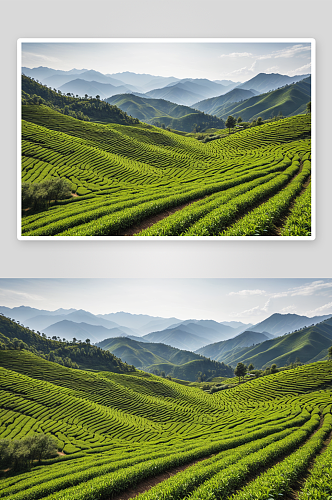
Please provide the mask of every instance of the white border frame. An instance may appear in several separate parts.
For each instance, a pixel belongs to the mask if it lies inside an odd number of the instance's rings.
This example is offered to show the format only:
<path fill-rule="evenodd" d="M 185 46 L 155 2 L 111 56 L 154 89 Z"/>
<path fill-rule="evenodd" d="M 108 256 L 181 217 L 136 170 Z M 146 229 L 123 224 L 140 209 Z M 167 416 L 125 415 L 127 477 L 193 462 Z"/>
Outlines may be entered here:
<path fill-rule="evenodd" d="M 312 38 L 19 38 L 17 42 L 17 239 L 21 241 L 51 240 L 100 241 L 145 241 L 149 240 L 160 241 L 164 240 L 191 241 L 205 241 L 209 240 L 216 241 L 234 240 L 248 241 L 252 240 L 295 241 L 304 241 L 315 240 L 316 236 L 316 40 Z M 311 211 L 311 236 L 211 236 L 90 236 L 22 236 L 21 231 L 21 137 L 22 133 L 21 98 L 21 60 L 23 43 L 311 43 L 311 122 L 312 126 L 311 137 Z"/>

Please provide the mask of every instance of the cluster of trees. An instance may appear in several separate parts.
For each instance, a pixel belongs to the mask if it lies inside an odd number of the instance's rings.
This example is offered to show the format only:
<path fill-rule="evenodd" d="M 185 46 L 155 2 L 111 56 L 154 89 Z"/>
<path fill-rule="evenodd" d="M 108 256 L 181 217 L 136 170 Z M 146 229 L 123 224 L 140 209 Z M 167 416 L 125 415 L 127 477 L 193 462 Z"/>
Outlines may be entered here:
<path fill-rule="evenodd" d="M 30 208 L 33 210 L 43 209 L 48 209 L 52 200 L 54 201 L 71 197 L 71 182 L 66 179 L 56 178 L 50 178 L 38 183 L 22 183 L 21 193 L 22 199 L 22 209 Z"/>
<path fill-rule="evenodd" d="M 57 455 L 57 440 L 52 436 L 41 433 L 42 434 L 37 434 L 29 435 L 20 440 L 0 439 L 0 470 L 11 469 L 15 471 L 30 468 L 34 461 L 38 460 L 40 464 L 41 459 L 51 457 Z"/>
<path fill-rule="evenodd" d="M 232 129 L 237 125 L 243 124 L 241 126 L 244 128 L 262 125 L 264 122 L 262 118 L 258 116 L 257 120 L 254 120 L 249 123 L 245 122 L 244 123 L 240 115 L 236 120 L 236 118 L 230 115 L 227 119 L 225 125 L 225 127 L 229 129 L 229 134 L 231 129 Z"/>
<path fill-rule="evenodd" d="M 66 340 L 59 337 L 47 338 L 46 334 L 34 331 L 27 328 L 15 321 L 0 314 L 0 349 L 4 349 L 27 350 L 44 359 L 72 368 L 90 368 L 121 373 L 135 371 L 135 367 L 124 362 L 108 351 L 92 345 L 89 338 L 84 342 L 78 341 L 74 338 L 72 342 Z"/>
<path fill-rule="evenodd" d="M 287 365 L 279 368 L 277 366 L 275 363 L 270 366 L 266 366 L 264 370 L 260 369 L 255 369 L 251 362 L 248 367 L 243 363 L 241 362 L 238 363 L 234 371 L 234 375 L 239 378 L 239 384 L 242 377 L 243 381 L 246 374 L 250 373 L 256 377 L 264 376 L 275 373 L 281 371 L 291 369 L 303 365 L 298 357 L 293 361 L 289 358 L 287 361 Z M 332 359 L 332 346 L 329 350 L 329 359 Z"/>
<path fill-rule="evenodd" d="M 33 104 L 37 105 L 44 104 L 61 113 L 83 120 L 96 120 L 115 123 L 131 125 L 140 123 L 138 119 L 132 117 L 117 107 L 101 100 L 99 95 L 94 98 L 86 94 L 84 98 L 68 93 L 65 95 L 59 90 L 49 88 L 37 82 L 32 78 L 22 75 L 22 105 Z"/>
<path fill-rule="evenodd" d="M 264 370 L 255 370 L 254 366 L 251 362 L 248 367 L 244 363 L 240 362 L 239 362 L 236 367 L 234 371 L 234 375 L 239 378 L 239 384 L 241 379 L 244 380 L 244 377 L 249 373 L 253 374 L 256 377 L 268 375 L 272 373 L 277 373 L 279 370 L 276 364 L 272 364 L 272 366 L 271 367 L 267 366 Z"/>
<path fill-rule="evenodd" d="M 165 371 L 157 369 L 158 368 L 156 368 L 151 371 L 152 374 L 162 377 L 163 378 L 167 377 L 166 376 Z"/>

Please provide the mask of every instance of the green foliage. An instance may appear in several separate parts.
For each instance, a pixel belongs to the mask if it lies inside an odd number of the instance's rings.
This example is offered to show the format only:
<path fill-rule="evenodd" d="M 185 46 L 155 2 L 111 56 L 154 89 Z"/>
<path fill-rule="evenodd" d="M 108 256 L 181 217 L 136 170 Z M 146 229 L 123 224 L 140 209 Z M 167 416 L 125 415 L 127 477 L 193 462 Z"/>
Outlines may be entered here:
<path fill-rule="evenodd" d="M 225 126 L 225 127 L 229 129 L 229 133 L 230 133 L 230 129 L 235 127 L 236 123 L 236 118 L 232 117 L 234 116 L 229 115 L 226 121 Z"/>
<path fill-rule="evenodd" d="M 126 364 L 108 351 L 104 351 L 98 347 L 92 345 L 88 342 L 71 343 L 60 339 L 54 340 L 47 338 L 45 334 L 36 333 L 32 330 L 16 323 L 15 321 L 0 315 L 0 350 L 26 350 L 40 357 L 67 367 L 73 368 L 102 369 L 119 372 L 135 371 L 134 367 Z"/>
<path fill-rule="evenodd" d="M 19 470 L 31 467 L 34 460 L 38 460 L 40 464 L 42 458 L 46 458 L 57 454 L 57 440 L 52 436 L 44 434 L 32 434 L 20 440 L 0 439 L 0 469 L 9 469 Z"/>
<path fill-rule="evenodd" d="M 22 144 L 22 182 L 39 183 L 48 177 L 58 176 L 71 182 L 71 191 L 76 191 L 78 196 L 55 202 L 47 212 L 29 215 L 25 211 L 22 221 L 22 236 L 117 236 L 150 216 L 188 204 L 188 206 L 152 226 L 145 232 L 140 232 L 141 236 L 175 236 L 180 235 L 197 236 L 216 236 L 257 204 L 280 191 L 289 180 L 288 167 L 310 152 L 310 141 L 306 138 L 310 133 L 310 117 L 305 115 L 263 124 L 259 127 L 244 129 L 219 139 L 219 133 L 200 141 L 143 124 L 133 126 L 112 124 L 106 125 L 79 121 L 54 111 L 47 106 L 23 105 Z M 205 217 L 213 217 L 220 201 L 231 208 L 230 214 L 220 228 L 210 226 L 200 229 Z M 199 223 L 199 233 L 194 231 Z"/>
<path fill-rule="evenodd" d="M 228 366 L 195 353 L 178 349 L 162 343 L 155 343 L 139 342 L 126 338 L 121 337 L 117 338 L 106 339 L 98 344 L 98 346 L 111 352 L 126 362 L 133 365 L 137 368 L 144 370 L 163 377 L 168 376 L 188 381 L 195 381 L 198 377 L 202 379 L 202 371 L 205 375 L 205 379 L 217 376 L 228 376 L 232 373 L 232 369 Z"/>
<path fill-rule="evenodd" d="M 239 377 L 239 383 L 241 376 L 244 380 L 244 377 L 248 369 L 247 366 L 240 362 L 239 362 L 236 367 L 234 371 L 234 375 L 238 377 Z"/>
<path fill-rule="evenodd" d="M 37 82 L 32 78 L 22 75 L 22 105 L 46 105 L 59 112 L 77 119 L 86 121 L 95 120 L 114 123 L 131 124 L 139 123 L 139 120 L 131 117 L 115 106 L 113 106 L 104 101 L 100 101 L 99 96 L 94 99 L 87 97 L 83 99 L 62 94 L 61 91 L 55 91 Z"/>
<path fill-rule="evenodd" d="M 283 226 L 280 231 L 282 236 L 311 236 L 311 181 L 305 189 L 303 193 L 297 198 Z"/>
<path fill-rule="evenodd" d="M 273 119 L 277 120 L 284 116 L 293 116 L 306 113 L 307 104 L 311 94 L 311 85 L 309 79 L 304 80 L 269 92 L 261 94 L 239 102 L 227 103 L 213 109 L 213 112 L 218 117 L 224 119 L 230 115 L 236 117 L 241 116 L 245 122 L 256 120 L 260 117 L 264 120 Z M 206 112 L 211 112 L 208 106 L 205 109 Z"/>
<path fill-rule="evenodd" d="M 252 363 L 260 369 L 274 363 L 281 367 L 295 367 L 301 364 L 298 360 L 299 357 L 303 364 L 326 359 L 332 336 L 332 326 L 325 321 L 318 324 L 303 328 L 277 338 L 271 339 L 251 347 L 245 347 L 235 352 L 225 353 L 217 359 L 233 366 L 235 366 L 237 362 L 242 361 L 247 364 Z"/>
<path fill-rule="evenodd" d="M 229 498 L 255 475 L 258 467 L 268 474 L 265 481 L 263 473 L 254 494 L 269 488 L 272 493 L 303 473 L 304 467 L 318 452 L 326 435 L 331 429 L 331 396 L 332 372 L 330 363 L 324 362 L 301 366 L 255 379 L 231 388 L 218 387 L 209 394 L 197 388 L 183 385 L 145 373 L 84 372 L 57 365 L 23 350 L 5 349 L 0 351 L 0 439 L 21 440 L 35 432 L 56 436 L 58 448 L 68 455 L 51 459 L 41 458 L 41 466 L 35 466 L 31 472 L 23 472 L 13 476 L 8 473 L 1 481 L 1 497 L 13 500 L 66 499 L 89 500 L 118 495 L 145 480 L 176 467 L 190 465 L 185 469 L 140 495 L 140 500 L 179 500 L 184 497 L 201 498 Z M 324 425 L 314 434 L 320 421 L 319 414 L 324 415 Z M 18 325 L 13 325 L 13 336 Z"/>
<path fill-rule="evenodd" d="M 33 209 L 44 208 L 48 208 L 50 204 L 51 200 L 59 200 L 71 197 L 71 184 L 68 180 L 59 178 L 50 178 L 38 183 L 22 183 L 22 208 L 32 207 Z"/>
<path fill-rule="evenodd" d="M 201 132 L 209 128 L 214 127 L 224 129 L 224 120 L 199 111 L 187 106 L 180 105 L 161 99 L 156 99 L 144 98 L 129 94 L 121 94 L 106 99 L 106 101 L 119 107 L 119 108 L 142 121 L 163 129 L 168 128 L 174 129 L 178 131 L 195 132 Z"/>

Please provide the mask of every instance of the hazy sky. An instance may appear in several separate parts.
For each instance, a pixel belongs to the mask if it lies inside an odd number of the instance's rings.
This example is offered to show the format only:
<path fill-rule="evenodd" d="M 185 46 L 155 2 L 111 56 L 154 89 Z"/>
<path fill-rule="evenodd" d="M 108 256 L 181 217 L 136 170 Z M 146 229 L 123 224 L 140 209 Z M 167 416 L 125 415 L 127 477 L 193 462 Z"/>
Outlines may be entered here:
<path fill-rule="evenodd" d="M 87 279 L 0 279 L 0 305 L 10 307 L 23 305 L 50 310 L 61 308 L 83 309 L 95 314 L 100 314 L 122 311 L 138 314 L 166 317 L 175 317 L 179 319 L 213 319 L 217 321 L 239 321 L 256 323 L 276 312 L 283 313 L 293 313 L 310 316 L 332 314 L 332 279 L 168 279 Z"/>
<path fill-rule="evenodd" d="M 59 70 L 82 69 L 93 69 L 105 74 L 110 74 L 127 71 L 138 73 L 146 73 L 158 76 L 172 76 L 178 78 L 206 78 L 212 80 L 228 79 L 243 82 L 253 77 L 260 72 L 271 73 L 277 73 L 293 76 L 297 74 L 306 74 L 311 72 L 311 44 L 302 42 L 263 42 L 222 42 L 180 42 L 163 41 L 126 43 L 117 41 L 105 43 L 97 42 L 92 43 L 74 42 L 68 43 L 54 42 L 22 43 L 22 65 L 30 68 L 44 66 Z"/>

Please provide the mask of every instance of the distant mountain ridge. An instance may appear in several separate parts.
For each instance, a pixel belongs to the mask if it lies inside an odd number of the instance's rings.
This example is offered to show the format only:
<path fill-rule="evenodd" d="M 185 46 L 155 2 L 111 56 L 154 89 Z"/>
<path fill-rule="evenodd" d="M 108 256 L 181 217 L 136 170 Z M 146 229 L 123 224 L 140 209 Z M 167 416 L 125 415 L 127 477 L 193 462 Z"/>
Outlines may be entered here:
<path fill-rule="evenodd" d="M 50 337 L 59 337 L 70 341 L 73 337 L 84 342 L 88 338 L 95 343 L 112 338 L 121 337 L 144 343 L 162 343 L 181 350 L 192 351 L 233 366 L 238 361 L 252 359 L 261 366 L 267 363 L 266 359 L 276 360 L 280 363 L 286 360 L 278 346 L 288 345 L 287 349 L 291 357 L 297 358 L 296 352 L 301 355 L 301 335 L 292 337 L 284 343 L 284 337 L 279 337 L 307 326 L 311 331 L 303 337 L 303 345 L 314 345 L 307 354 L 316 360 L 323 359 L 327 352 L 327 334 L 332 322 L 331 315 L 309 317 L 290 314 L 275 313 L 256 325 L 250 325 L 235 321 L 227 322 L 218 322 L 211 320 L 203 320 L 153 317 L 149 315 L 140 315 L 121 312 L 95 315 L 86 311 L 73 309 L 50 311 L 23 306 L 12 308 L 0 306 L 0 313 L 16 320 L 31 328 L 44 332 Z M 268 355 L 264 354 L 267 345 L 271 345 Z M 316 349 L 315 344 L 322 346 L 320 350 Z M 314 339 L 316 330 L 318 339 Z M 318 323 L 317 330 L 313 329 Z M 325 336 L 325 340 L 319 336 Z"/>
<path fill-rule="evenodd" d="M 214 99 L 204 100 L 193 105 L 204 112 L 213 113 L 218 117 L 225 120 L 230 114 L 236 118 L 241 117 L 243 121 L 248 121 L 256 119 L 260 116 L 263 119 L 268 119 L 281 113 L 284 116 L 292 116 L 305 112 L 307 103 L 311 100 L 311 78 L 308 77 L 303 80 L 293 84 L 288 85 L 276 90 L 272 90 L 265 93 L 258 93 L 258 94 L 243 100 L 232 102 L 232 95 L 239 91 L 248 92 L 248 90 L 244 90 L 237 88 L 230 92 L 230 101 L 227 100 L 228 94 Z"/>
<path fill-rule="evenodd" d="M 306 316 L 302 316 L 295 314 L 285 314 L 275 313 L 261 322 L 248 329 L 253 330 L 257 332 L 266 331 L 276 336 L 279 336 L 304 327 L 319 323 L 327 319 L 331 318 L 331 314 L 327 315 L 317 316 L 310 318 Z"/>
<path fill-rule="evenodd" d="M 187 106 L 182 105 L 162 99 L 148 98 L 126 93 L 112 96 L 105 100 L 110 104 L 115 105 L 133 117 L 152 125 L 169 127 L 178 130 L 188 132 L 192 132 L 194 126 L 199 126 L 202 130 L 205 128 L 224 128 L 224 121 Z"/>
<path fill-rule="evenodd" d="M 245 347 L 253 346 L 253 345 L 261 343 L 273 337 L 270 333 L 262 333 L 251 331 L 246 331 L 233 338 L 212 344 L 201 348 L 194 352 L 216 360 L 223 359 L 226 353 L 232 352 L 233 354 Z"/>
<path fill-rule="evenodd" d="M 190 351 L 178 349 L 162 343 L 144 343 L 121 337 L 122 338 L 107 339 L 97 344 L 97 346 L 112 353 L 123 361 L 140 369 L 154 373 L 163 373 L 167 376 L 178 378 L 185 380 L 196 381 L 200 372 L 205 373 L 206 377 L 221 376 L 227 377 L 233 375 L 233 370 L 225 364 L 210 360 L 205 357 Z"/>
<path fill-rule="evenodd" d="M 246 90 L 258 94 L 266 93 L 292 83 L 296 83 L 310 76 L 309 74 L 301 75 L 296 75 L 292 77 L 275 73 L 260 73 L 246 82 L 241 83 L 228 80 L 212 80 L 201 78 L 188 78 L 164 77 L 147 74 L 139 74 L 128 71 L 120 73 L 106 74 L 90 69 L 74 69 L 67 71 L 53 69 L 45 67 L 32 68 L 22 67 L 22 73 L 38 80 L 43 84 L 66 93 L 71 93 L 82 97 L 86 94 L 93 97 L 98 94 L 103 98 L 108 98 L 123 93 L 129 92 L 144 98 L 163 99 L 179 105 L 193 106 L 207 99 L 221 96 L 228 93 L 234 89 L 238 92 Z"/>
<path fill-rule="evenodd" d="M 310 74 L 300 75 L 296 75 L 292 77 L 287 75 L 283 75 L 276 73 L 259 73 L 254 77 L 247 81 L 237 86 L 237 88 L 242 89 L 254 89 L 260 93 L 265 93 L 283 86 L 300 81 L 310 76 Z"/>

